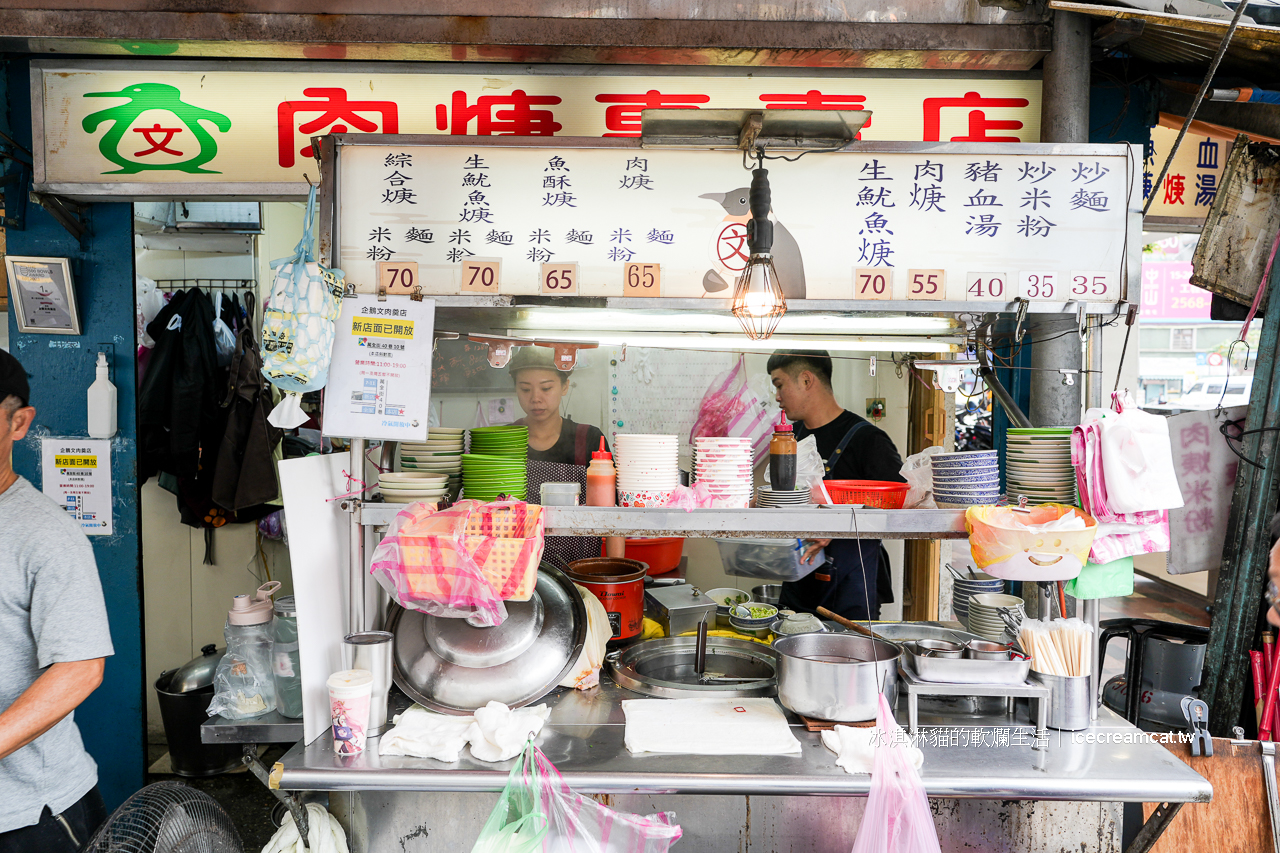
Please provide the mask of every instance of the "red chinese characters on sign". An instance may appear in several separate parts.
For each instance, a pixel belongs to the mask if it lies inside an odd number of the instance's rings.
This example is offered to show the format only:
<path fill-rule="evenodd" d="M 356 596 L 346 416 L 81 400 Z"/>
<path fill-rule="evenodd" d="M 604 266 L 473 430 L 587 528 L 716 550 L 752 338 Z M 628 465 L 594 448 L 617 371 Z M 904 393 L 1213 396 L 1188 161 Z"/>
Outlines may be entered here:
<path fill-rule="evenodd" d="M 809 90 L 803 93 L 777 93 L 760 95 L 760 100 L 765 102 L 764 107 L 771 110 L 800 109 L 809 110 L 864 110 L 866 97 L 861 95 L 827 95 L 818 90 Z M 871 118 L 863 125 L 864 129 L 871 126 Z M 861 141 L 861 129 L 854 138 Z"/>
<path fill-rule="evenodd" d="M 613 105 L 605 108 L 605 123 L 608 130 L 603 137 L 639 137 L 641 133 L 641 111 L 645 109 L 697 109 L 697 104 L 707 104 L 710 100 L 710 96 L 699 94 L 664 94 L 657 90 L 649 90 L 641 94 L 600 94 L 595 97 L 596 102 Z"/>
<path fill-rule="evenodd" d="M 304 88 L 303 95 L 310 98 L 322 98 L 326 100 L 282 102 L 278 108 L 278 131 L 279 165 L 286 168 L 293 167 L 297 154 L 310 158 L 313 154 L 309 143 L 300 149 L 295 149 L 295 118 L 300 113 L 320 113 L 319 118 L 304 123 L 296 128 L 297 133 L 308 137 L 323 129 L 330 133 L 347 133 L 353 129 L 366 132 L 398 133 L 398 105 L 392 101 L 350 101 L 344 88 Z M 376 121 L 370 118 L 370 113 L 379 116 Z"/>
<path fill-rule="evenodd" d="M 735 272 L 740 272 L 746 268 L 749 258 L 747 251 L 748 237 L 745 223 L 732 222 L 724 226 L 718 237 L 716 247 L 717 258 L 727 268 Z"/>
<path fill-rule="evenodd" d="M 1022 138 L 1015 136 L 988 136 L 987 131 L 1009 131 L 1022 129 L 1022 121 L 987 119 L 985 109 L 1028 107 L 1029 101 L 1023 98 L 986 98 L 975 92 L 969 92 L 962 98 L 926 98 L 923 103 L 923 141 L 940 141 L 941 123 L 941 113 L 943 109 L 968 109 L 968 131 L 966 135 L 950 137 L 950 141 L 974 142 L 1020 142 Z"/>
<path fill-rule="evenodd" d="M 133 131 L 142 134 L 146 142 L 151 145 L 149 149 L 138 151 L 135 156 L 144 156 L 157 152 L 180 156 L 183 155 L 181 151 L 171 149 L 167 147 L 176 134 L 182 132 L 183 128 L 162 128 L 158 122 L 149 128 L 134 128 Z M 166 135 L 158 143 L 153 136 L 162 133 Z"/>
<path fill-rule="evenodd" d="M 516 89 L 508 95 L 487 95 L 478 97 L 473 105 L 468 103 L 469 97 L 465 91 L 454 91 L 450 105 L 440 104 L 436 106 L 436 126 L 439 131 L 448 130 L 451 135 L 468 135 L 472 121 L 477 122 L 474 135 L 552 136 L 563 127 L 555 121 L 553 111 L 533 108 L 539 106 L 551 106 L 561 103 L 561 97 L 545 95 L 528 95 L 524 90 Z"/>

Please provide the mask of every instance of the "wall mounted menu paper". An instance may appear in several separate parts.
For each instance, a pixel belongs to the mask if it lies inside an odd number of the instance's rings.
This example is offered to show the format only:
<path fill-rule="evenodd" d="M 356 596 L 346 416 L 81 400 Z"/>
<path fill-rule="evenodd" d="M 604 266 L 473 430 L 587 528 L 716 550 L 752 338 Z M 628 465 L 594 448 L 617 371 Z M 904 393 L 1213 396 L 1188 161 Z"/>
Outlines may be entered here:
<path fill-rule="evenodd" d="M 423 440 L 427 438 L 435 303 L 429 299 L 414 301 L 406 296 L 395 296 L 379 301 L 376 295 L 361 294 L 345 297 L 337 326 L 329 377 L 324 396 L 323 435 L 381 440 Z"/>
<path fill-rule="evenodd" d="M 86 535 L 111 535 L 113 531 L 110 440 L 99 440 L 76 438 L 48 438 L 42 440 L 42 491 L 56 502 L 79 524 Z"/>
<path fill-rule="evenodd" d="M 549 265 L 577 265 L 576 294 L 623 297 L 628 263 L 659 264 L 662 297 L 727 297 L 747 258 L 748 189 L 751 177 L 740 152 L 641 148 L 627 141 L 600 148 L 600 140 L 518 142 L 503 147 L 418 137 L 397 145 L 393 137 L 350 137 L 338 146 L 336 263 L 360 292 L 374 290 L 378 261 L 415 261 L 424 293 L 462 294 L 464 262 L 500 261 L 500 294 L 549 293 L 540 279 Z M 869 143 L 847 153 L 813 153 L 795 162 L 767 161 L 773 201 L 775 264 L 787 299 L 857 299 L 858 271 L 884 270 L 893 300 L 912 299 L 911 271 L 931 271 L 943 288 L 929 299 L 1009 302 L 1021 294 L 1035 301 L 1114 303 L 1124 298 L 1126 281 L 1140 281 L 1140 152 L 1126 145 L 995 145 L 975 143 Z"/>

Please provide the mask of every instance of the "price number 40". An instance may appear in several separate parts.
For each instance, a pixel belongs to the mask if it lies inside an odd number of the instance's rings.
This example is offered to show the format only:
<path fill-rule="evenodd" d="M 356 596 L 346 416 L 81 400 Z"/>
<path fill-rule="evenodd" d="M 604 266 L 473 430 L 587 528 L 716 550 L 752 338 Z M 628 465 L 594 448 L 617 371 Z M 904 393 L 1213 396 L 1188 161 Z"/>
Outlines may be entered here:
<path fill-rule="evenodd" d="M 970 273 L 967 290 L 968 298 L 974 300 L 1002 300 L 1006 298 L 1006 284 L 1007 276 L 1003 273 Z"/>

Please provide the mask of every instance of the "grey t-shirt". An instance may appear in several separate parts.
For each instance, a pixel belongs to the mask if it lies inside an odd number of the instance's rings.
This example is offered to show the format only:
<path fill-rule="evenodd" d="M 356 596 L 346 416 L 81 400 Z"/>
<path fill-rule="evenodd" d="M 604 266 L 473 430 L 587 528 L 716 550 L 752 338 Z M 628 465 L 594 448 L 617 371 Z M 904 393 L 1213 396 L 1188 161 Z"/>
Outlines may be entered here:
<path fill-rule="evenodd" d="M 113 653 L 102 590 L 92 549 L 80 526 L 52 500 L 36 489 L 22 477 L 0 494 L 0 646 L 4 660 L 0 667 L 0 711 L 8 708 L 51 664 L 103 658 Z M 73 805 L 97 783 L 97 765 L 85 750 L 71 713 L 43 735 L 0 761 L 0 832 L 36 824 L 46 804 L 55 815 Z"/>

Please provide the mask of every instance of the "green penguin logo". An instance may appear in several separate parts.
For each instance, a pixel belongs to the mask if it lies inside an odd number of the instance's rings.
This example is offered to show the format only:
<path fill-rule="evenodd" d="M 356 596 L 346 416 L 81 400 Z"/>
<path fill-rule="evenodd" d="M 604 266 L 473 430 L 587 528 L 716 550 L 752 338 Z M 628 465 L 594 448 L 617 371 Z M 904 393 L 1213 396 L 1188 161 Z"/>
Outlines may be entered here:
<path fill-rule="evenodd" d="M 99 150 L 106 159 L 119 165 L 121 169 L 101 174 L 131 174 L 153 170 L 175 170 L 195 174 L 221 174 L 201 167 L 216 157 L 218 150 L 217 142 L 202 122 L 209 122 L 221 132 L 228 132 L 232 123 L 226 115 L 182 102 L 180 90 L 168 84 L 141 83 L 129 86 L 117 92 L 86 93 L 84 97 L 127 98 L 128 102 L 93 113 L 83 119 L 82 128 L 92 134 L 103 122 L 110 121 L 112 125 L 99 141 Z M 162 126 L 157 120 L 152 127 L 131 127 L 138 117 L 150 110 L 168 112 L 174 116 L 173 126 Z M 119 150 L 129 130 L 141 135 L 150 148 L 138 150 L 129 156 Z M 189 152 L 192 141 L 198 146 L 198 152 Z"/>

